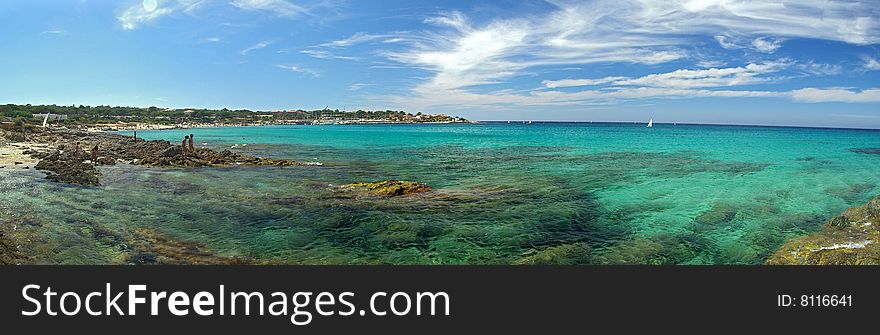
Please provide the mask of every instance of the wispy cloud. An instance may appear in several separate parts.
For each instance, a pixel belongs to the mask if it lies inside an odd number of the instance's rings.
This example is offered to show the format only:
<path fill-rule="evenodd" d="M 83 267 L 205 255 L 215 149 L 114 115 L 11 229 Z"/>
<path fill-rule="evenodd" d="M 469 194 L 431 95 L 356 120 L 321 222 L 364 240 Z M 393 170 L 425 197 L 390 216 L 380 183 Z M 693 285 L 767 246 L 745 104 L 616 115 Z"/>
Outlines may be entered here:
<path fill-rule="evenodd" d="M 366 87 L 372 86 L 375 84 L 363 83 L 355 83 L 351 85 L 350 85 L 348 89 L 350 91 L 358 91 Z"/>
<path fill-rule="evenodd" d="M 782 47 L 783 39 L 765 37 L 761 37 L 750 39 L 743 37 L 737 37 L 730 35 L 716 35 L 714 38 L 722 48 L 730 50 L 741 49 L 748 49 L 763 53 L 772 54 Z"/>
<path fill-rule="evenodd" d="M 246 55 L 253 51 L 265 48 L 270 45 L 274 43 L 273 41 L 265 40 L 266 41 L 261 41 L 251 46 L 241 50 L 239 53 L 242 55 Z"/>
<path fill-rule="evenodd" d="M 223 39 L 219 37 L 207 37 L 201 39 L 200 42 L 205 43 L 218 43 L 223 42 Z"/>
<path fill-rule="evenodd" d="M 277 64 L 276 67 L 287 71 L 298 73 L 307 74 L 316 77 L 320 76 L 318 75 L 320 74 L 316 71 L 296 65 Z"/>
<path fill-rule="evenodd" d="M 141 3 L 137 3 L 123 10 L 117 17 L 117 19 L 124 30 L 133 30 L 144 24 L 173 13 L 177 10 L 177 6 L 171 5 L 163 7 L 152 8 Z"/>
<path fill-rule="evenodd" d="M 792 92 L 791 95 L 795 101 L 811 103 L 828 102 L 863 103 L 873 103 L 880 102 L 880 88 L 865 89 L 860 91 L 843 88 L 829 88 L 825 89 L 815 88 L 804 88 Z"/>
<path fill-rule="evenodd" d="M 55 29 L 53 30 L 49 30 L 41 32 L 42 35 L 61 36 L 64 36 L 69 34 L 70 33 L 66 30 L 60 29 Z"/>
<path fill-rule="evenodd" d="M 323 59 L 327 60 L 328 59 L 351 60 L 357 60 L 361 58 L 357 57 L 347 56 L 342 56 L 334 54 L 330 52 L 322 50 L 307 49 L 299 52 L 314 58 Z"/>
<path fill-rule="evenodd" d="M 843 67 L 840 65 L 834 64 L 816 63 L 812 61 L 808 62 L 799 64 L 798 63 L 797 68 L 809 74 L 820 76 L 827 76 L 838 75 L 843 72 Z"/>
<path fill-rule="evenodd" d="M 616 76 L 597 79 L 587 79 L 544 81 L 543 85 L 548 88 L 555 88 L 607 84 L 615 86 L 644 86 L 668 88 L 683 88 L 718 87 L 755 84 L 769 81 L 774 78 L 764 76 L 786 68 L 792 64 L 788 59 L 759 64 L 749 64 L 743 67 L 702 69 L 698 70 L 682 69 L 666 73 L 652 74 L 637 78 L 632 78 Z"/>
<path fill-rule="evenodd" d="M 177 13 L 182 13 L 193 15 L 198 11 L 207 7 L 233 7 L 241 10 L 268 13 L 275 16 L 287 18 L 295 18 L 305 15 L 311 15 L 310 9 L 285 0 L 233 0 L 229 1 L 205 0 L 164 0 L 158 1 L 149 0 L 145 1 L 131 1 L 129 5 L 120 9 L 116 19 L 124 30 L 134 30 L 149 22 L 155 21 L 163 17 L 171 16 Z M 329 7 L 328 3 L 320 2 L 316 5 L 311 8 Z M 223 5 L 221 6 L 206 6 L 210 3 Z"/>
<path fill-rule="evenodd" d="M 872 57 L 863 54 L 862 59 L 864 61 L 864 65 L 863 66 L 865 70 L 873 71 L 880 70 L 880 61 Z"/>
<path fill-rule="evenodd" d="M 290 2 L 283 0 L 234 0 L 230 3 L 236 7 L 246 10 L 259 11 L 266 11 L 282 17 L 294 17 L 309 14 L 309 11 L 305 8 Z"/>
<path fill-rule="evenodd" d="M 362 32 L 358 32 L 351 36 L 351 37 L 339 40 L 336 40 L 321 44 L 320 46 L 327 47 L 345 47 L 361 43 L 372 41 L 379 39 L 388 38 L 388 35 L 375 35 L 369 34 Z"/>

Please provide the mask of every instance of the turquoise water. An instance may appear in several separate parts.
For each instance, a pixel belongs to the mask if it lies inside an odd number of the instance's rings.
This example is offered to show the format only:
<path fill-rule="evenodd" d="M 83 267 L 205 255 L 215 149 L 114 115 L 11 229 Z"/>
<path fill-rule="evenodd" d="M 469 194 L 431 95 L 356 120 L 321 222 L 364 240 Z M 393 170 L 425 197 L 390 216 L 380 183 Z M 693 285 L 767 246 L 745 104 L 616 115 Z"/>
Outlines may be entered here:
<path fill-rule="evenodd" d="M 496 264 L 546 262 L 609 264 L 759 264 L 788 238 L 817 230 L 827 218 L 880 194 L 880 155 L 851 152 L 852 148 L 880 147 L 880 131 L 856 130 L 655 124 L 650 130 L 642 124 L 538 123 L 526 124 L 486 123 L 482 124 L 302 126 L 218 128 L 137 132 L 141 138 L 178 141 L 186 134 L 194 133 L 197 145 L 269 157 L 322 162 L 325 166 L 288 168 L 250 167 L 191 169 L 159 169 L 119 165 L 103 169 L 102 187 L 90 188 L 53 184 L 43 180 L 41 172 L 0 169 L 0 212 L 5 224 L 24 230 L 32 242 L 25 246 L 38 263 L 128 263 L 153 256 L 119 246 L 122 241 L 143 239 L 136 229 L 147 228 L 176 241 L 195 241 L 215 255 L 288 263 L 323 264 Z M 436 189 L 431 194 L 386 199 L 342 199 L 334 197 L 333 184 L 394 179 L 424 182 Z"/>

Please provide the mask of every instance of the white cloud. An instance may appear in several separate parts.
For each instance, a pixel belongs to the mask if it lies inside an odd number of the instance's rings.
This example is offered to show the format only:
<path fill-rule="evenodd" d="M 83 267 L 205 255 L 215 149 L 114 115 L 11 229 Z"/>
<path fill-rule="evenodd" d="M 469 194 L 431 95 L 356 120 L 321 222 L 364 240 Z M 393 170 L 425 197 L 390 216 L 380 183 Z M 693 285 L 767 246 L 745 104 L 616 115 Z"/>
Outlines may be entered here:
<path fill-rule="evenodd" d="M 874 88 L 857 91 L 845 88 L 829 88 L 825 89 L 817 88 L 806 88 L 797 90 L 791 92 L 791 96 L 795 101 L 811 103 L 828 102 L 863 103 L 876 103 L 880 102 L 880 88 Z"/>
<path fill-rule="evenodd" d="M 262 49 L 272 44 L 274 42 L 266 40 L 268 41 L 261 41 L 251 46 L 244 49 L 239 52 L 242 55 L 246 55 L 253 51 L 257 50 Z"/>
<path fill-rule="evenodd" d="M 548 88 L 552 88 L 596 85 L 603 84 L 609 84 L 615 86 L 643 86 L 667 88 L 684 88 L 719 87 L 753 84 L 765 82 L 774 79 L 764 76 L 790 66 L 791 62 L 787 59 L 759 64 L 749 64 L 743 67 L 702 69 L 698 70 L 682 69 L 666 73 L 652 74 L 638 78 L 620 77 L 609 77 L 597 79 L 570 79 L 554 81 L 544 81 L 543 85 Z"/>
<path fill-rule="evenodd" d="M 357 83 L 350 85 L 348 89 L 350 91 L 358 91 L 364 88 L 369 86 L 373 86 L 375 84 L 361 83 Z"/>
<path fill-rule="evenodd" d="M 351 60 L 358 60 L 358 57 L 342 56 L 336 55 L 327 51 L 320 50 L 307 49 L 299 52 L 314 58 L 323 59 L 330 59 Z"/>
<path fill-rule="evenodd" d="M 548 88 L 576 87 L 581 86 L 591 86 L 604 84 L 608 84 L 624 80 L 630 79 L 631 78 L 618 76 L 616 77 L 608 77 L 596 79 L 574 79 L 552 80 L 546 80 L 541 83 Z"/>
<path fill-rule="evenodd" d="M 325 47 L 346 47 L 357 44 L 376 40 L 389 37 L 388 35 L 375 35 L 369 34 L 362 32 L 358 32 L 348 38 L 333 41 L 321 44 L 320 46 Z"/>
<path fill-rule="evenodd" d="M 309 11 L 305 8 L 284 0 L 234 0 L 230 3 L 236 7 L 246 10 L 259 11 L 267 11 L 283 17 L 293 17 L 309 13 Z"/>
<path fill-rule="evenodd" d="M 757 51 L 765 53 L 773 53 L 782 46 L 782 40 L 777 39 L 761 38 L 756 38 L 751 43 L 752 47 Z"/>
<path fill-rule="evenodd" d="M 828 76 L 837 75 L 843 72 L 842 66 L 836 64 L 832 64 L 816 63 L 812 61 L 807 62 L 799 64 L 798 63 L 797 68 L 805 72 L 813 75 L 822 76 Z"/>
<path fill-rule="evenodd" d="M 134 30 L 145 24 L 176 13 L 183 13 L 192 15 L 209 3 L 218 3 L 218 1 L 204 0 L 171 0 L 157 1 L 153 0 L 139 1 L 131 1 L 129 6 L 122 8 L 117 15 L 117 19 L 124 30 Z M 294 18 L 303 15 L 310 15 L 310 10 L 285 0 L 233 0 L 225 4 L 242 10 L 266 12 L 281 17 Z M 320 4 L 316 7 L 325 6 L 325 4 Z"/>
<path fill-rule="evenodd" d="M 149 9 L 141 3 L 139 2 L 123 10 L 117 17 L 117 19 L 124 30 L 132 30 L 137 28 L 141 25 L 152 21 L 164 16 L 174 13 L 176 9 L 173 4 L 168 6 Z"/>
<path fill-rule="evenodd" d="M 61 29 L 57 29 L 53 30 L 49 30 L 41 32 L 41 34 L 45 35 L 62 36 L 68 35 L 69 33 L 68 31 Z"/>
<path fill-rule="evenodd" d="M 783 39 L 764 37 L 758 37 L 750 40 L 743 37 L 735 37 L 731 35 L 718 35 L 713 37 L 722 48 L 730 50 L 739 49 L 749 49 L 763 53 L 772 54 L 780 48 L 782 47 Z"/>
<path fill-rule="evenodd" d="M 880 62 L 876 59 L 866 55 L 865 54 L 862 58 L 864 62 L 864 69 L 871 71 L 873 71 L 880 70 Z"/>
<path fill-rule="evenodd" d="M 275 67 L 285 70 L 297 73 L 307 74 L 316 77 L 320 76 L 319 75 L 319 73 L 313 70 L 296 65 L 291 65 L 279 64 Z"/>

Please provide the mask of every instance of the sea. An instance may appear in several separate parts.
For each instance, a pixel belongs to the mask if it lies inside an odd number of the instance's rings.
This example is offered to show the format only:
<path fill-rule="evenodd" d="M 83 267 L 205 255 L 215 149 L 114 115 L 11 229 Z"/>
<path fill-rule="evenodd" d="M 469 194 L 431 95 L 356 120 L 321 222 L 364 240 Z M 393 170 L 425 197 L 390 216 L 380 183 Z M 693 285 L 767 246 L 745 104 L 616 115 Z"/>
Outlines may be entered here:
<path fill-rule="evenodd" d="M 471 124 L 303 125 L 137 131 L 138 137 L 178 142 L 191 133 L 197 146 L 273 158 L 322 163 L 318 166 L 280 167 L 155 168 L 123 164 L 101 168 L 101 187 L 85 187 L 58 184 L 45 180 L 42 171 L 0 168 L 0 226 L 28 240 L 19 247 L 38 264 L 148 264 L 161 259 L 161 250 L 143 245 L 160 244 L 177 251 L 189 248 L 220 257 L 279 264 L 762 264 L 785 240 L 820 230 L 824 222 L 849 207 L 861 205 L 880 193 L 880 130 L 672 124 L 616 123 L 487 122 Z M 429 184 L 432 192 L 396 197 L 339 197 L 339 185 L 384 180 L 407 180 Z"/>

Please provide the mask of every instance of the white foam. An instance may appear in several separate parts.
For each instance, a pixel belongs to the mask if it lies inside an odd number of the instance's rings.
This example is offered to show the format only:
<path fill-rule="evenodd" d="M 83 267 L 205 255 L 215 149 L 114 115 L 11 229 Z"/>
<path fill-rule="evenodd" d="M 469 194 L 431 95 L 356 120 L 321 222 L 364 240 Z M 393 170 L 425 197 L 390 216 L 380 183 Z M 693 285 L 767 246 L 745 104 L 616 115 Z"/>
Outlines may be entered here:
<path fill-rule="evenodd" d="M 814 251 L 828 250 L 843 249 L 856 249 L 863 248 L 869 244 L 870 244 L 874 241 L 868 240 L 858 242 L 850 242 L 839 244 L 835 244 L 831 246 L 825 247 L 820 247 L 822 248 L 811 250 Z"/>

